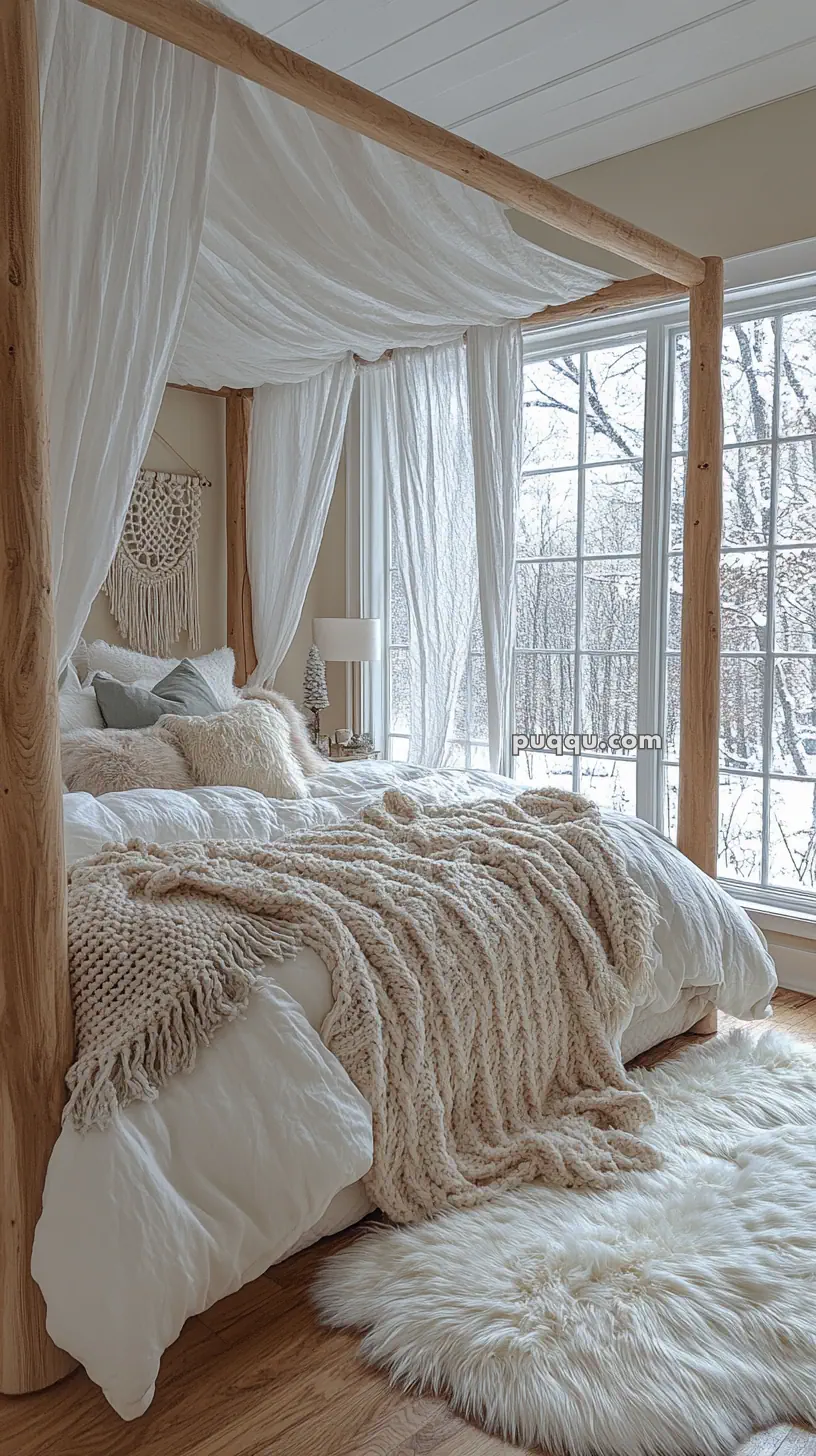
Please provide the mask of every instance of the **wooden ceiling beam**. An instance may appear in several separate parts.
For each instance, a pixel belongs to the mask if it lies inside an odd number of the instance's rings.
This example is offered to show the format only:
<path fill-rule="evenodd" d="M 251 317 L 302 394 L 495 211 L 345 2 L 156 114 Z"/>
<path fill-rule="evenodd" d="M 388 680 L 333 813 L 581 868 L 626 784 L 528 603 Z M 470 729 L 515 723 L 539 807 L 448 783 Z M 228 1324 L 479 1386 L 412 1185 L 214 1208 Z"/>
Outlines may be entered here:
<path fill-rule="evenodd" d="M 700 258 L 572 194 L 509 161 L 405 109 L 294 52 L 227 15 L 196 0 L 84 0 L 88 4 L 258 84 L 314 112 L 432 168 L 583 241 L 589 242 L 669 279 L 690 286 L 702 282 L 706 271 Z"/>

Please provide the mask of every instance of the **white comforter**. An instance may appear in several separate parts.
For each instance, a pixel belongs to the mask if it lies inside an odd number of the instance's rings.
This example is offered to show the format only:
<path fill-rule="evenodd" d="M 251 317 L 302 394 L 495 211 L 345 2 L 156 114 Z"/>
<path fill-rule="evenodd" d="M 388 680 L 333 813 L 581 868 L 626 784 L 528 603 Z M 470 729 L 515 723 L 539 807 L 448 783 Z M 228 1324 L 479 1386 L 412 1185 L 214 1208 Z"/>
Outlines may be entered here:
<path fill-rule="evenodd" d="M 108 1130 L 79 1135 L 71 1125 L 64 1126 L 50 1161 L 31 1269 L 45 1296 L 50 1336 L 79 1360 L 119 1414 L 130 1420 L 149 1406 L 161 1356 L 186 1320 L 251 1279 L 303 1242 L 361 1217 L 368 1207 L 358 1181 L 372 1162 L 369 1107 L 316 1033 L 332 1003 L 329 975 L 315 954 L 304 949 L 295 961 L 269 967 L 268 984 L 254 995 L 248 1015 L 222 1029 L 189 1075 L 174 1077 L 154 1104 L 133 1103 Z M 425 804 L 518 792 L 518 786 L 485 772 L 429 771 L 391 763 L 336 764 L 311 782 L 307 801 L 271 801 L 251 791 L 231 788 L 177 792 L 146 790 L 101 797 L 73 794 L 64 797 L 65 843 L 69 865 L 110 842 L 138 836 L 160 844 L 186 839 L 268 839 L 352 816 L 391 783 L 402 783 Z M 649 1024 L 696 987 L 725 1010 L 742 1017 L 765 1015 L 775 981 L 773 964 L 741 908 L 641 822 L 610 814 L 604 819 L 626 855 L 630 871 L 660 906 L 655 992 L 630 1029 L 630 1054 L 650 1044 Z"/>

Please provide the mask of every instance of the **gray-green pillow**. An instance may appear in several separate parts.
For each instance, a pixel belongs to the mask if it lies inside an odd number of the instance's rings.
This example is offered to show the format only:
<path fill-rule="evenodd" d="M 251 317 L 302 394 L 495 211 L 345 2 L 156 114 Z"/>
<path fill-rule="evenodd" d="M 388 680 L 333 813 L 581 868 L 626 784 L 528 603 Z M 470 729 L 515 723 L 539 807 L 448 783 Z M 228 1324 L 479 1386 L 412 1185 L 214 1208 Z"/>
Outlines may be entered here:
<path fill-rule="evenodd" d="M 133 729 L 149 727 L 166 714 L 203 717 L 221 712 L 222 708 L 209 684 L 190 660 L 184 659 L 163 678 L 150 689 L 120 682 L 104 673 L 96 673 L 92 683 L 100 711 L 107 727 L 121 729 Z"/>

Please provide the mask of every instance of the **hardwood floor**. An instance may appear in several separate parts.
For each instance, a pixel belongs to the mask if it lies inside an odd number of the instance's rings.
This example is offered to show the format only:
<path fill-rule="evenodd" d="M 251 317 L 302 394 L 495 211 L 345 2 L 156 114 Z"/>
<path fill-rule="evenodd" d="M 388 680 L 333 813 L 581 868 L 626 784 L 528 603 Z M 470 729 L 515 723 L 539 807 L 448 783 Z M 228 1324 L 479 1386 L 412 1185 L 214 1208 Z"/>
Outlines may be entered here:
<path fill-rule="evenodd" d="M 494 1456 L 519 1450 L 472 1427 L 451 1412 L 442 1400 L 410 1397 L 390 1388 L 385 1377 L 358 1362 L 358 1336 L 325 1331 L 318 1325 L 307 1296 L 312 1273 L 326 1255 L 355 1237 L 351 1230 L 290 1259 L 188 1324 L 164 1359 L 154 1403 L 143 1418 L 127 1425 L 119 1420 L 83 1372 L 74 1374 L 60 1385 L 38 1395 L 0 1401 L 0 1456 L 147 1456 L 366 1456 Z M 816 1433 L 780 1425 L 755 1435 L 740 1448 L 740 1456 L 816 1456 Z M 779 1024 L 816 1042 L 816 999 L 781 991 L 774 1003 Z M 679 1038 L 640 1059 L 647 1066 L 671 1054 L 689 1038 Z"/>

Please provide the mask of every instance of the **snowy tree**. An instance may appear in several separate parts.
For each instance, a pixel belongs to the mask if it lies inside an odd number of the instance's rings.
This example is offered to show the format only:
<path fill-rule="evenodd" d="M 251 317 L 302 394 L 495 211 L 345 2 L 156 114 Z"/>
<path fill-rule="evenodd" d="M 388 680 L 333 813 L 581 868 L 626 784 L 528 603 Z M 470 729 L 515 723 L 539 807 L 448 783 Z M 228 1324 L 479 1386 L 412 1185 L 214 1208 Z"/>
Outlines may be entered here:
<path fill-rule="evenodd" d="M 315 743 L 318 743 L 320 734 L 320 712 L 329 707 L 324 663 L 316 645 L 312 644 L 307 657 L 303 686 L 303 706 L 311 711 L 313 720 L 312 729 Z"/>
<path fill-rule="evenodd" d="M 760 317 L 725 325 L 723 345 L 723 381 L 725 426 L 723 555 L 721 562 L 722 643 L 724 655 L 721 682 L 721 764 L 720 865 L 723 873 L 756 883 L 762 874 L 762 783 L 739 770 L 760 770 L 764 759 L 765 673 L 771 671 L 770 773 L 793 777 L 770 781 L 768 859 L 770 883 L 808 889 L 816 888 L 816 786 L 806 780 L 816 775 L 816 313 L 804 309 L 781 318 Z M 675 447 L 685 446 L 688 414 L 688 336 L 679 335 L 676 348 Z M 768 621 L 770 544 L 773 535 L 777 548 L 773 558 L 772 625 Z M 682 480 L 679 475 L 671 514 L 682 522 Z M 776 520 L 770 519 L 775 469 Z M 779 445 L 773 446 L 775 399 Z"/>

